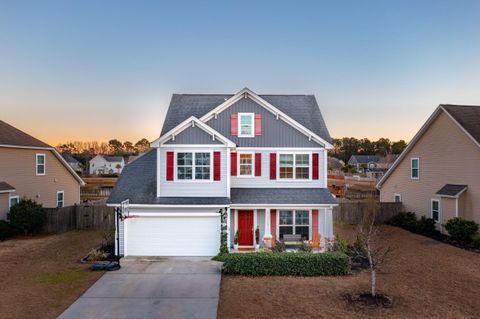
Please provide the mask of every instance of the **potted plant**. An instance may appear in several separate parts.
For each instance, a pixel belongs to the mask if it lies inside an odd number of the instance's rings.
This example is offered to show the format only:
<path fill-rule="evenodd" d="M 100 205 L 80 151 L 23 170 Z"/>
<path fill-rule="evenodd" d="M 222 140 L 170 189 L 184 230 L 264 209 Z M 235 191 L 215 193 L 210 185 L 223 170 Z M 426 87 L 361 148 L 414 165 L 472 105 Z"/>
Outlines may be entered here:
<path fill-rule="evenodd" d="M 241 231 L 237 230 L 234 237 L 234 249 L 237 250 L 238 250 L 238 241 L 240 232 Z"/>
<path fill-rule="evenodd" d="M 257 228 L 255 230 L 255 249 L 257 250 L 259 249 L 260 237 L 260 231 L 258 225 Z"/>

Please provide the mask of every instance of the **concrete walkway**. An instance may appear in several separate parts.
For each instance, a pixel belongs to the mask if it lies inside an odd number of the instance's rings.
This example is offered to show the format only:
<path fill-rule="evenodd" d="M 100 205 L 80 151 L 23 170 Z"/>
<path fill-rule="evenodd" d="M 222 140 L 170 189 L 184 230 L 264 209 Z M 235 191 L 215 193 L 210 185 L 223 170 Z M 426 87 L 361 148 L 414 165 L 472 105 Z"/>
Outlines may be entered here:
<path fill-rule="evenodd" d="M 212 319 L 216 318 L 221 276 L 221 263 L 204 258 L 129 258 L 121 260 L 122 268 L 118 271 L 106 273 L 60 316 L 61 319 L 73 319 L 128 318 L 132 319 L 165 318 L 174 319 L 179 318 Z"/>

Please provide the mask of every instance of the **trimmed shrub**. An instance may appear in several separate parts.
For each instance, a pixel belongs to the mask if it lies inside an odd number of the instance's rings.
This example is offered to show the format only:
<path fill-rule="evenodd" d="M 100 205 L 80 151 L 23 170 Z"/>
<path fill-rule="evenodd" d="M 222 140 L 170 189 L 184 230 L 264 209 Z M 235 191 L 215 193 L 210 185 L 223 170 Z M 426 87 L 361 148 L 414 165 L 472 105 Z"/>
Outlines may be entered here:
<path fill-rule="evenodd" d="M 422 216 L 416 223 L 415 232 L 421 234 L 430 235 L 435 233 L 436 232 L 435 225 L 435 220 L 431 218 L 428 218 L 424 216 Z"/>
<path fill-rule="evenodd" d="M 9 238 L 14 236 L 16 234 L 15 230 L 8 221 L 2 220 L 0 220 L 0 241 L 2 241 Z"/>
<path fill-rule="evenodd" d="M 473 248 L 478 249 L 480 249 L 480 235 L 477 235 L 473 238 L 472 243 Z"/>
<path fill-rule="evenodd" d="M 386 224 L 403 228 L 410 231 L 415 232 L 417 224 L 417 219 L 415 213 L 411 212 L 403 212 L 394 216 L 385 222 Z"/>
<path fill-rule="evenodd" d="M 226 257 L 223 267 L 224 274 L 233 274 L 251 276 L 320 276 L 343 275 L 350 273 L 350 258 L 343 253 L 337 252 L 330 252 L 315 254 L 303 252 L 293 253 L 273 253 L 260 252 L 256 253 L 232 254 Z"/>
<path fill-rule="evenodd" d="M 445 228 L 448 232 L 451 237 L 451 239 L 462 244 L 468 244 L 472 242 L 473 237 L 479 229 L 479 224 L 473 221 L 467 220 L 460 217 L 456 217 L 446 221 Z"/>
<path fill-rule="evenodd" d="M 20 202 L 11 207 L 8 216 L 11 226 L 19 232 L 28 233 L 32 233 L 40 231 L 46 219 L 46 212 L 41 205 L 32 200 L 28 199 L 22 199 Z"/>

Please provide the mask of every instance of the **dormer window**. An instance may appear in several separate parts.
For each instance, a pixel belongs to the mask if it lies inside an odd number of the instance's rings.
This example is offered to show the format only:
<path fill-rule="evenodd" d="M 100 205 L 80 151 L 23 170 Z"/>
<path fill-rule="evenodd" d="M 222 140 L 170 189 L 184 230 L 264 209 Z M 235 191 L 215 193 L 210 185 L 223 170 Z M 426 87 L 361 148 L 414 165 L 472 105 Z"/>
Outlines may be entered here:
<path fill-rule="evenodd" d="M 239 118 L 238 124 L 239 126 L 238 131 L 239 133 L 238 137 L 254 137 L 254 113 L 240 113 L 238 114 Z"/>

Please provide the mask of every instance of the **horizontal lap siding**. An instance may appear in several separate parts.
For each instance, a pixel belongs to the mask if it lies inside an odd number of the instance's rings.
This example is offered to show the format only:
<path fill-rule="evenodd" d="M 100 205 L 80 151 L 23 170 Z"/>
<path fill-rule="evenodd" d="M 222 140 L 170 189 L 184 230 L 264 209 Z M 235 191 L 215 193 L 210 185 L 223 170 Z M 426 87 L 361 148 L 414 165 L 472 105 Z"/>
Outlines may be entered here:
<path fill-rule="evenodd" d="M 191 148 L 185 149 L 185 152 L 199 152 L 220 151 L 221 167 L 220 166 L 221 176 L 221 181 L 213 181 L 213 164 L 211 168 L 212 181 L 166 181 L 166 151 L 184 151 L 179 148 L 166 148 L 162 147 L 160 150 L 160 196 L 171 197 L 227 197 L 227 155 L 226 148 Z M 213 162 L 213 152 L 212 154 L 212 164 Z M 177 173 L 174 169 L 174 175 Z"/>
<path fill-rule="evenodd" d="M 431 199 L 437 197 L 436 192 L 447 183 L 454 184 L 468 184 L 468 190 L 463 194 L 464 198 L 460 206 L 464 208 L 458 213 L 462 217 L 480 222 L 480 178 L 477 172 L 480 161 L 480 149 L 446 114 L 442 112 L 392 173 L 382 186 L 381 191 L 381 201 L 390 202 L 394 200 L 394 194 L 399 192 L 406 210 L 430 217 L 431 213 Z M 410 179 L 410 161 L 411 157 L 420 157 L 420 180 L 414 180 Z"/>
<path fill-rule="evenodd" d="M 259 151 L 251 150 L 252 152 L 261 153 L 262 159 L 262 176 L 257 176 L 249 178 L 242 177 L 234 176 L 231 177 L 231 187 L 234 188 L 307 188 L 326 188 L 325 156 L 325 152 L 322 148 L 311 152 L 315 153 L 319 153 L 319 180 L 303 181 L 292 181 L 270 180 L 270 153 L 275 152 L 267 150 Z M 278 154 L 275 160 L 279 160 Z M 250 151 L 244 151 L 249 153 Z"/>
<path fill-rule="evenodd" d="M 318 147 L 319 144 L 309 140 L 309 137 L 305 135 L 281 119 L 277 120 L 276 116 L 249 98 L 244 98 L 235 103 L 225 110 L 217 115 L 217 119 L 213 118 L 206 123 L 223 135 L 230 139 L 240 147 Z M 252 138 L 244 138 L 231 135 L 231 114 L 244 113 L 252 113 L 261 114 L 262 120 L 262 130 L 261 134 Z"/>

